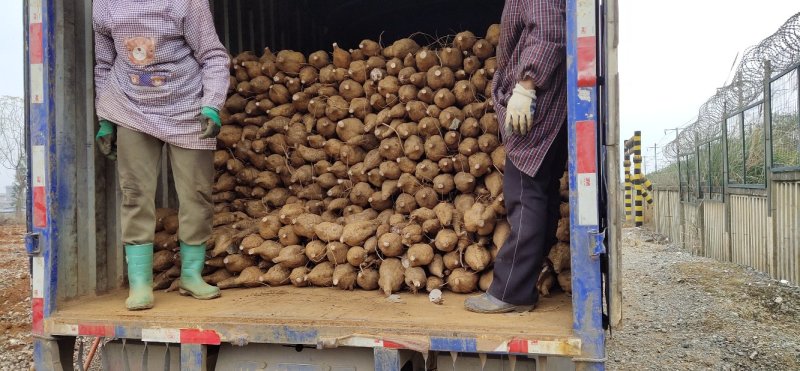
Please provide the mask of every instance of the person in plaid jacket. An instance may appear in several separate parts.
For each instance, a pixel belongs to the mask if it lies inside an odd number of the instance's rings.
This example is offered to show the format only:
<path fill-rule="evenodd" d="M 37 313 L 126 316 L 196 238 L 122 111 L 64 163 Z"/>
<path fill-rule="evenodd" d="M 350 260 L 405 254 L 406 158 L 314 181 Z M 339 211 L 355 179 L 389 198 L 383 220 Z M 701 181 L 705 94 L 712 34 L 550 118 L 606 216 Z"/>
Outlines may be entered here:
<path fill-rule="evenodd" d="M 512 232 L 498 253 L 494 265 L 493 281 L 487 293 L 466 299 L 465 306 L 470 311 L 485 313 L 497 313 L 532 310 L 538 299 L 537 280 L 550 247 L 554 244 L 560 205 L 559 180 L 564 171 L 567 155 L 566 118 L 566 27 L 565 0 L 507 0 L 502 13 L 500 39 L 497 51 L 498 69 L 493 80 L 493 95 L 498 116 L 501 121 L 501 136 L 507 152 L 504 180 L 504 199 Z"/>
<path fill-rule="evenodd" d="M 229 80 L 229 56 L 216 34 L 208 0 L 158 0 L 136 1 L 94 0 L 93 5 L 93 22 L 96 60 L 95 73 L 96 107 L 101 127 L 96 136 L 100 152 L 117 161 L 120 187 L 122 192 L 121 221 L 130 290 L 126 305 L 129 310 L 147 309 L 153 307 L 153 246 L 155 223 L 155 195 L 163 149 L 166 144 L 180 206 L 179 230 L 181 265 L 180 292 L 201 299 L 212 299 L 220 296 L 219 288 L 204 283 L 201 274 L 205 259 L 205 245 L 211 234 L 213 210 L 211 193 L 214 174 L 212 150 L 216 149 L 216 138 L 221 126 L 219 111 L 225 101 Z"/>

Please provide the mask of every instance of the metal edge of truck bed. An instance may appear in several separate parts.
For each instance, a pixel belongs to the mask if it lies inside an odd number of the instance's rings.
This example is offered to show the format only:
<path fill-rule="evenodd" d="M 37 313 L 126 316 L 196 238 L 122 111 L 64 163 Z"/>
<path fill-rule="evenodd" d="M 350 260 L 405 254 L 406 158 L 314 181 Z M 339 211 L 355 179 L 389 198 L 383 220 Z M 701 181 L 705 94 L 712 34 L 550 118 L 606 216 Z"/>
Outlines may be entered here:
<path fill-rule="evenodd" d="M 152 310 L 129 312 L 122 305 L 127 291 L 119 290 L 106 295 L 62 303 L 61 308 L 44 321 L 44 332 L 56 336 L 98 336 L 112 338 L 138 339 L 153 342 L 245 345 L 251 343 L 303 344 L 323 348 L 342 346 L 440 351 L 574 356 L 580 354 L 581 343 L 569 326 L 572 320 L 570 298 L 562 294 L 542 299 L 534 312 L 503 315 L 481 315 L 464 311 L 462 305 L 464 295 L 449 294 L 442 305 L 430 304 L 426 295 L 405 294 L 393 302 L 374 292 L 360 291 L 347 292 L 344 300 L 339 300 L 341 291 L 327 288 L 297 288 L 283 287 L 226 290 L 220 300 L 199 301 L 169 293 L 156 292 L 156 307 Z"/>
<path fill-rule="evenodd" d="M 581 339 L 573 337 L 544 337 L 532 339 L 512 338 L 495 335 L 479 335 L 453 337 L 416 335 L 394 335 L 359 331 L 354 327 L 342 327 L 327 326 L 321 329 L 311 325 L 301 326 L 292 326 L 276 324 L 263 324 L 248 326 L 245 330 L 242 325 L 222 323 L 217 323 L 199 328 L 176 328 L 167 323 L 154 322 L 117 324 L 90 321 L 81 323 L 67 322 L 52 318 L 45 321 L 45 332 L 53 336 L 96 336 L 114 339 L 134 339 L 149 342 L 187 344 L 218 345 L 225 343 L 241 346 L 251 343 L 298 344 L 315 346 L 320 349 L 335 348 L 340 346 L 374 348 L 405 349 L 421 352 L 435 351 L 498 354 L 563 356 L 579 356 L 581 351 Z"/>

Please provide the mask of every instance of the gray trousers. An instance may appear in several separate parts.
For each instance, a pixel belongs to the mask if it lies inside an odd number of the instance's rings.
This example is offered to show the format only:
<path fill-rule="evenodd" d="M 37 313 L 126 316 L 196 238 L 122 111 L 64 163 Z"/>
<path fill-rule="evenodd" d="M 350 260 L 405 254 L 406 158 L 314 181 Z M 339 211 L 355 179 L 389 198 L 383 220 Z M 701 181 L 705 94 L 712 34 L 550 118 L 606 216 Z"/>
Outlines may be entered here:
<path fill-rule="evenodd" d="M 121 217 L 123 244 L 144 244 L 153 242 L 155 230 L 155 197 L 159 173 L 161 167 L 163 142 L 147 134 L 117 126 L 117 156 L 119 179 L 122 195 Z M 171 145 L 167 145 L 176 190 L 180 206 L 179 215 L 179 240 L 191 245 L 199 245 L 205 243 L 211 235 L 213 213 L 212 186 L 215 171 L 213 165 L 213 151 L 186 149 Z"/>
<path fill-rule="evenodd" d="M 520 171 L 507 157 L 505 167 L 503 189 L 508 222 L 511 226 L 511 232 L 505 243 L 498 252 L 494 265 L 493 281 L 488 291 L 490 295 L 507 303 L 518 305 L 529 305 L 537 303 L 539 294 L 536 285 L 545 258 L 556 241 L 557 224 L 560 217 L 560 179 L 564 172 L 567 155 L 567 145 L 566 124 L 564 124 L 551 146 L 535 176 L 532 177 Z"/>

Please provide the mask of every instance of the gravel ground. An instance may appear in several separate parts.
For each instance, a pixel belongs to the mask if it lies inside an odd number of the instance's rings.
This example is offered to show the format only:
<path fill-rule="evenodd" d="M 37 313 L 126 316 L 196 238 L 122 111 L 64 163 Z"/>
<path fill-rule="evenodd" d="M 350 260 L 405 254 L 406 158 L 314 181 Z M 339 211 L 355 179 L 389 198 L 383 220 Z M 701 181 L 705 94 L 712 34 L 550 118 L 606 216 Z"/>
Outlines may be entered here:
<path fill-rule="evenodd" d="M 30 368 L 32 352 L 30 329 L 30 311 L 28 261 L 22 241 L 25 230 L 22 226 L 0 226 L 0 370 L 25 370 Z"/>
<path fill-rule="evenodd" d="M 625 229 L 623 238 L 624 302 L 622 327 L 614 331 L 608 345 L 608 369 L 616 370 L 800 370 L 800 288 L 774 280 L 763 274 L 735 264 L 717 262 L 706 258 L 693 256 L 645 229 Z M 24 228 L 16 226 L 0 226 L 0 371 L 31 369 L 31 348 L 28 261 L 21 242 Z M 98 369 L 101 360 L 96 358 L 91 369 Z M 87 352 L 92 339 L 85 338 L 84 343 Z"/>
<path fill-rule="evenodd" d="M 29 263 L 22 240 L 25 232 L 24 226 L 16 226 L 0 225 L 0 371 L 10 371 L 33 370 L 32 357 L 31 315 L 30 302 L 30 278 L 28 269 Z M 88 353 L 88 349 L 91 345 L 92 339 L 84 338 L 84 354 Z M 99 350 L 92 365 L 92 370 L 99 370 Z M 76 343 L 76 360 L 78 347 Z"/>
<path fill-rule="evenodd" d="M 704 257 L 693 256 L 646 230 L 626 229 L 623 235 L 624 304 L 622 328 L 614 332 L 608 348 L 608 369 L 616 370 L 800 370 L 800 288 L 770 278 L 764 274 L 739 265 L 718 262 Z"/>

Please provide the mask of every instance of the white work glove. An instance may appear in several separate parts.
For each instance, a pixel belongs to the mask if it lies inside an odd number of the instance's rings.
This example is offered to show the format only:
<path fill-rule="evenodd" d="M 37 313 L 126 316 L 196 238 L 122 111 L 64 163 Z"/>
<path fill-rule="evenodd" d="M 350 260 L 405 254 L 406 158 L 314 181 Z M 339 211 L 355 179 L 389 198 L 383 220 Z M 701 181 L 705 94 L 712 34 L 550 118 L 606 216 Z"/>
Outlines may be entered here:
<path fill-rule="evenodd" d="M 525 135 L 532 130 L 533 122 L 533 116 L 536 109 L 536 94 L 535 90 L 529 90 L 517 83 L 507 104 L 507 110 L 505 118 L 505 127 L 507 132 L 512 132 L 518 135 Z"/>

